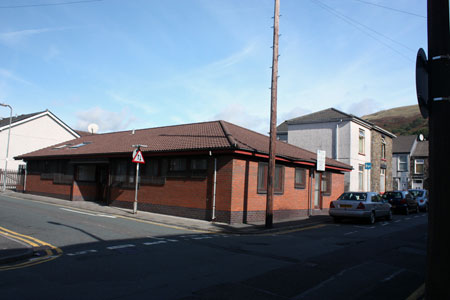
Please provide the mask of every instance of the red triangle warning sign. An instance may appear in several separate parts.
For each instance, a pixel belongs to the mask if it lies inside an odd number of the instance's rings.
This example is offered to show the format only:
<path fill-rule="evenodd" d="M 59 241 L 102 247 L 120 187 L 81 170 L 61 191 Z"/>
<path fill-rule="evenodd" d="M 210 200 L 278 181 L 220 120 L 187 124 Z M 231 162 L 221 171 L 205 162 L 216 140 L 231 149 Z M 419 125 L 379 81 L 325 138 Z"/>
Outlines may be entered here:
<path fill-rule="evenodd" d="M 137 151 L 132 161 L 132 162 L 136 163 L 140 163 L 145 164 L 145 162 L 141 151 Z"/>

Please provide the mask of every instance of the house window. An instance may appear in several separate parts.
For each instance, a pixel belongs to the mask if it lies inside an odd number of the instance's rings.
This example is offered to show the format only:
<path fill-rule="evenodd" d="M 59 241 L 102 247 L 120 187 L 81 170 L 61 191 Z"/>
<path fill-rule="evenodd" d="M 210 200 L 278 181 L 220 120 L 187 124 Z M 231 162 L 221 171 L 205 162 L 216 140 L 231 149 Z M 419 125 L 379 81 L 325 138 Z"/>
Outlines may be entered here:
<path fill-rule="evenodd" d="M 358 173 L 358 175 L 359 191 L 363 191 L 364 183 L 364 166 L 363 164 L 359 164 Z"/>
<path fill-rule="evenodd" d="M 365 154 L 365 131 L 361 129 L 359 131 L 359 154 Z"/>
<path fill-rule="evenodd" d="M 408 171 L 408 168 L 407 155 L 400 155 L 398 158 L 398 171 L 403 172 L 404 172 Z"/>
<path fill-rule="evenodd" d="M 422 159 L 415 159 L 415 172 L 413 173 L 418 174 L 424 174 L 424 160 Z"/>
<path fill-rule="evenodd" d="M 173 158 L 175 159 L 170 159 L 169 164 L 169 171 L 185 171 L 187 167 L 187 160 L 184 158 Z"/>
<path fill-rule="evenodd" d="M 260 193 L 267 193 L 267 186 L 268 168 L 268 164 L 266 163 L 259 163 L 258 168 L 258 174 L 257 183 L 258 181 L 257 192 Z M 275 167 L 274 192 L 279 194 L 283 194 L 284 170 L 283 166 L 280 166 L 276 165 Z"/>
<path fill-rule="evenodd" d="M 386 158 L 386 144 L 384 136 L 381 140 L 381 159 L 385 160 Z"/>
<path fill-rule="evenodd" d="M 306 185 L 306 169 L 302 168 L 295 168 L 295 188 L 300 189 L 304 189 Z"/>
<path fill-rule="evenodd" d="M 322 172 L 322 179 L 321 184 L 322 184 L 321 188 L 321 192 L 325 195 L 330 195 L 331 193 L 331 183 L 332 173 L 328 172 L 324 172 L 323 174 Z"/>
<path fill-rule="evenodd" d="M 380 169 L 380 193 L 384 193 L 385 191 L 385 185 L 386 181 L 385 177 L 386 169 L 382 169 L 384 168 Z"/>
<path fill-rule="evenodd" d="M 95 182 L 96 174 L 96 166 L 94 165 L 79 165 L 77 168 L 77 172 L 76 177 L 77 181 L 94 182 Z"/>
<path fill-rule="evenodd" d="M 191 170 L 206 170 L 207 168 L 207 159 L 205 158 L 201 158 L 203 159 L 191 159 Z"/>

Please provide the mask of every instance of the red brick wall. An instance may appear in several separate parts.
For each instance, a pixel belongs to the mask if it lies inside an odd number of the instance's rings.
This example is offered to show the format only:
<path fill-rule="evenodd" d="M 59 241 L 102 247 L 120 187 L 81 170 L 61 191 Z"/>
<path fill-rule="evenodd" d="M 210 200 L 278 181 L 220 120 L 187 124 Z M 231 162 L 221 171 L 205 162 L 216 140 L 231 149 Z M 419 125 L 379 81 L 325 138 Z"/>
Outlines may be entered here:
<path fill-rule="evenodd" d="M 37 194 L 65 199 L 70 199 L 71 191 L 71 185 L 59 184 L 54 184 L 52 180 L 41 180 L 41 176 L 39 175 L 28 174 L 27 177 L 26 188 L 26 192 L 31 192 Z"/>
<path fill-rule="evenodd" d="M 80 182 L 74 181 L 73 189 L 73 193 L 72 200 L 75 201 L 93 201 L 97 200 L 97 185 L 96 183 L 86 182 Z"/>
<path fill-rule="evenodd" d="M 333 173 L 332 176 L 332 191 L 330 195 L 328 196 L 323 195 L 323 209 L 329 209 L 330 202 L 336 200 L 344 191 L 344 176 L 343 174 Z"/>

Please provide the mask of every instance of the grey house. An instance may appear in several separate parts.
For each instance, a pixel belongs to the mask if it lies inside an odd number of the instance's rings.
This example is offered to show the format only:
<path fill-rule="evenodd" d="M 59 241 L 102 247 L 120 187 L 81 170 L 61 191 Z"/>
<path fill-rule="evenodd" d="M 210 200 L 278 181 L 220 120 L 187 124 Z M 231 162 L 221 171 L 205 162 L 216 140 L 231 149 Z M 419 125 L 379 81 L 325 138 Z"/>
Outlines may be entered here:
<path fill-rule="evenodd" d="M 413 188 L 428 189 L 428 141 L 424 140 L 422 136 L 411 135 L 407 136 L 398 136 L 393 142 L 393 189 L 404 190 Z"/>
<path fill-rule="evenodd" d="M 278 139 L 314 152 L 318 150 L 326 150 L 326 156 L 351 165 L 354 169 L 345 175 L 345 190 L 382 192 L 392 189 L 392 139 L 397 137 L 390 132 L 356 116 L 342 112 L 334 108 L 330 108 L 321 111 L 284 121 L 277 128 L 277 135 Z"/>

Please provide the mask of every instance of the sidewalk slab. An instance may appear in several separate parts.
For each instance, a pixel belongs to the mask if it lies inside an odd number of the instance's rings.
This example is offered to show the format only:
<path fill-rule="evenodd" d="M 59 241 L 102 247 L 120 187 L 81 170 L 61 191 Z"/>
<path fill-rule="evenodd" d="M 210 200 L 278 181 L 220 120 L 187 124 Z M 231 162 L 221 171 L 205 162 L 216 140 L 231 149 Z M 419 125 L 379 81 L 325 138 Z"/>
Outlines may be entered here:
<path fill-rule="evenodd" d="M 274 234 L 278 232 L 283 231 L 312 226 L 324 223 L 331 223 L 332 219 L 327 215 L 319 215 L 292 220 L 279 222 L 274 221 L 273 227 L 266 229 L 264 223 L 238 224 L 232 224 L 201 220 L 161 214 L 143 211 L 139 211 L 134 215 L 132 210 L 128 209 L 105 205 L 97 202 L 87 201 L 70 201 L 49 197 L 11 191 L 7 191 L 0 194 L 5 196 L 42 202 L 63 206 L 70 208 L 85 210 L 96 213 L 115 215 L 169 226 L 178 227 L 181 229 L 201 231 L 216 233 L 237 234 Z"/>

